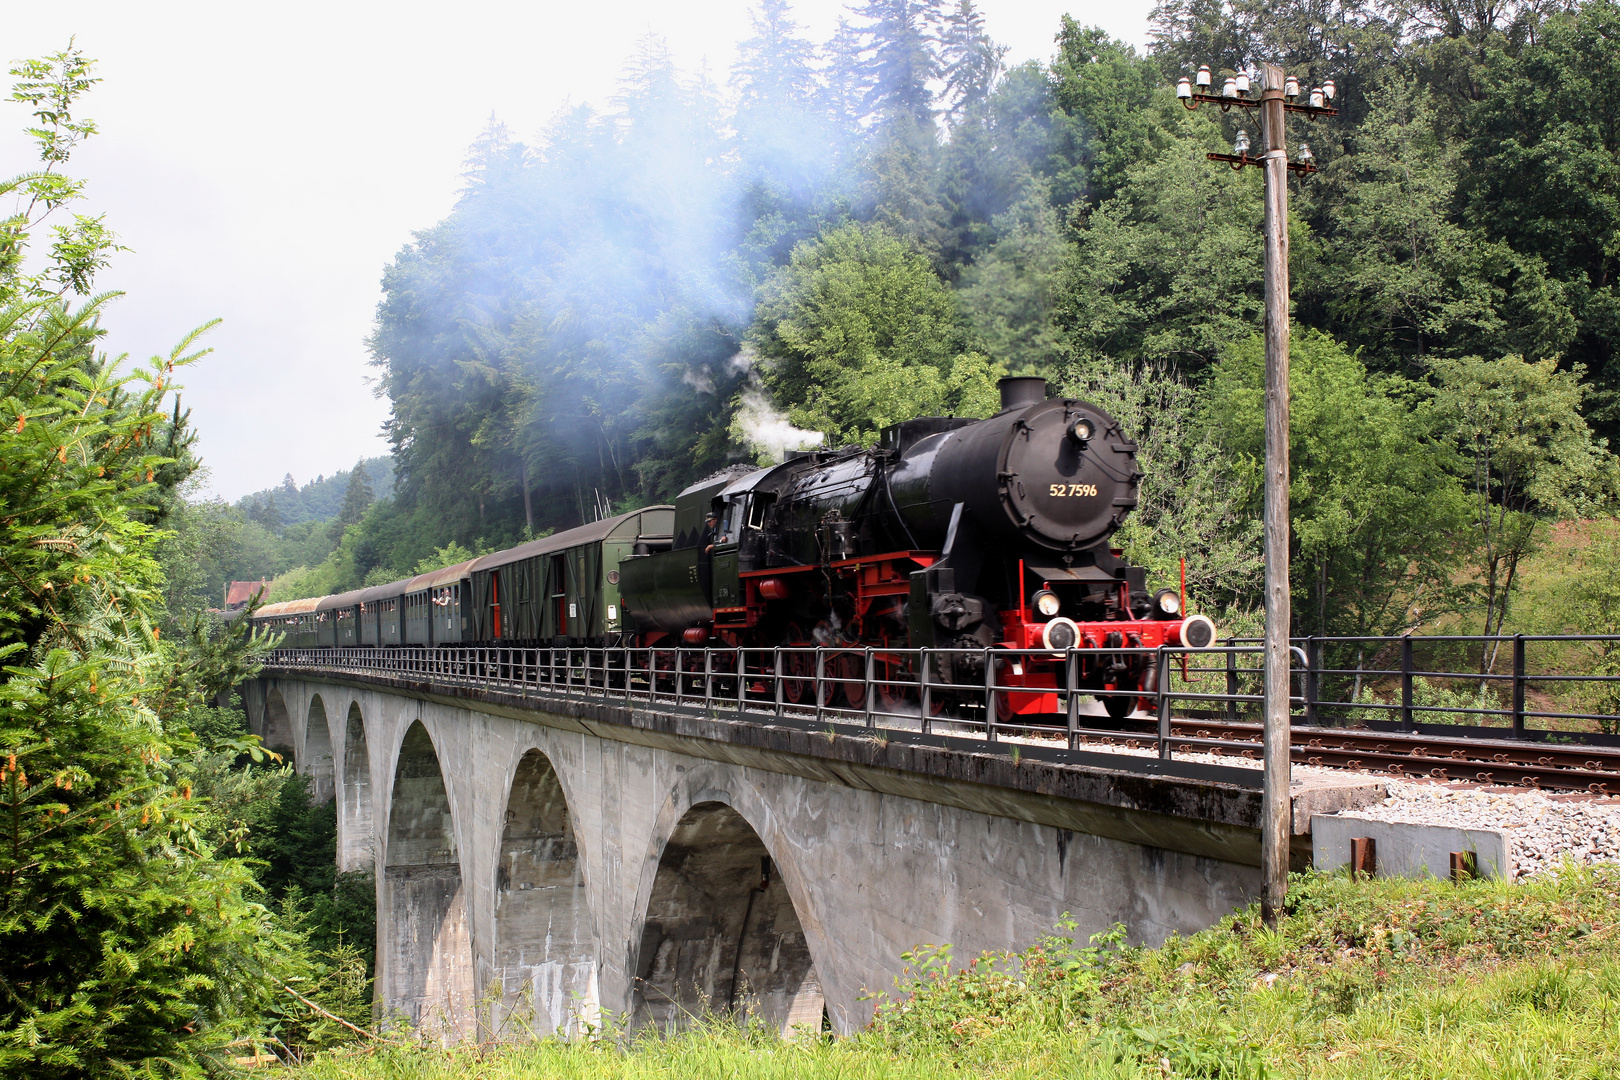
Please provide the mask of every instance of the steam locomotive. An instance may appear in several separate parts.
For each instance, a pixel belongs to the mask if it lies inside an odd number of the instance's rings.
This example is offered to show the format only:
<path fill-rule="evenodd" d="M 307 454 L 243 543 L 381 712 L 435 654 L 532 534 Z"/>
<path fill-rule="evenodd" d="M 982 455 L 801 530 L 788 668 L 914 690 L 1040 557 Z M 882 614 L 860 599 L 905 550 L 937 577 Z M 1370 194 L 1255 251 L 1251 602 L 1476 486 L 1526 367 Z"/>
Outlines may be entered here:
<path fill-rule="evenodd" d="M 1136 446 L 1105 411 L 1082 401 L 1049 398 L 1043 378 L 1001 379 L 1001 411 L 989 419 L 921 418 L 890 426 L 874 448 L 795 452 L 773 468 L 734 467 L 684 489 L 671 506 L 647 507 L 415 578 L 331 597 L 266 605 L 253 621 L 299 647 L 496 643 L 520 646 L 821 646 L 826 650 L 823 689 L 862 709 L 868 684 L 877 688 L 883 708 L 900 708 L 919 678 L 916 647 L 935 647 L 927 680 L 942 691 L 933 698 L 949 709 L 951 685 L 984 688 L 987 657 L 997 686 L 1018 689 L 995 696 L 1000 720 L 1055 712 L 1068 650 L 1077 650 L 1080 689 L 1124 692 L 1102 696 L 1108 712 L 1121 718 L 1154 689 L 1150 658 L 1121 650 L 1169 645 L 1208 648 L 1217 634 L 1207 616 L 1186 614 L 1177 588 L 1149 590 L 1144 569 L 1130 565 L 1108 541 L 1138 501 Z M 783 694 L 794 703 L 810 692 L 813 662 L 810 651 L 785 652 Z M 869 648 L 876 678 L 864 679 Z M 1038 651 L 997 658 L 1006 649 Z"/>

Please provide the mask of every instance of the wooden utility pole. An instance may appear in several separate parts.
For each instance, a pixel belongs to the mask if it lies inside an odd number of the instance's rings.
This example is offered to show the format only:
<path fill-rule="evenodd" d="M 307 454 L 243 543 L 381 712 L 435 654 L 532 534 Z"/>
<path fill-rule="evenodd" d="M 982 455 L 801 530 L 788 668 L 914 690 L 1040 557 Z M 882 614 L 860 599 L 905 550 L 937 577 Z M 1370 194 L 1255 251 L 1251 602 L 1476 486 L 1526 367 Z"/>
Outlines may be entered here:
<path fill-rule="evenodd" d="M 1266 438 L 1264 509 L 1265 608 L 1263 749 L 1264 775 L 1262 838 L 1262 919 L 1274 927 L 1286 897 L 1291 835 L 1290 792 L 1290 736 L 1289 429 L 1289 353 L 1290 341 L 1287 159 L 1284 116 L 1284 70 L 1278 65 L 1264 64 L 1260 111 L 1264 142 L 1265 268 Z"/>
<path fill-rule="evenodd" d="M 1288 256 L 1288 173 L 1295 172 L 1306 178 L 1317 170 L 1307 144 L 1301 144 L 1298 163 L 1287 161 L 1284 119 L 1290 111 L 1312 118 L 1338 115 L 1332 104 L 1337 92 L 1332 79 L 1310 90 L 1306 103 L 1297 102 L 1302 88 L 1277 65 L 1264 64 L 1255 88 L 1250 72 L 1235 72 L 1215 94 L 1213 73 L 1207 64 L 1178 82 L 1176 96 L 1190 110 L 1206 102 L 1260 113 L 1263 151 L 1258 157 L 1250 156 L 1247 132 L 1239 131 L 1232 154 L 1210 153 L 1206 157 L 1238 169 L 1254 165 L 1264 169 L 1266 412 L 1264 519 L 1265 598 L 1263 754 L 1264 784 L 1262 815 L 1262 918 L 1273 927 L 1286 900 L 1291 833 L 1290 790 L 1291 773 L 1289 519 L 1289 369 L 1290 319 Z"/>

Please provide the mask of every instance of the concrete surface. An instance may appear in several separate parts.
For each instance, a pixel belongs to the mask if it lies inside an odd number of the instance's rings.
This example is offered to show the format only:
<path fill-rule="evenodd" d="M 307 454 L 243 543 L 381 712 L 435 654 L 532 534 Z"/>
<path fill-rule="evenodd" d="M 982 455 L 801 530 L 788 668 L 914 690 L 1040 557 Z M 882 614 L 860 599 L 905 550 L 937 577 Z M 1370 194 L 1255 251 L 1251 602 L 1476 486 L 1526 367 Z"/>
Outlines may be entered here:
<path fill-rule="evenodd" d="M 1375 841 L 1376 872 L 1377 876 L 1432 877 L 1439 879 L 1450 878 L 1450 852 L 1474 851 L 1479 876 L 1493 878 L 1512 877 L 1512 863 L 1506 833 L 1495 830 L 1477 830 L 1435 825 L 1385 822 L 1352 816 L 1317 816 L 1311 818 L 1311 834 L 1314 864 L 1318 869 L 1337 870 L 1350 863 L 1350 843 L 1353 838 L 1370 837 Z"/>

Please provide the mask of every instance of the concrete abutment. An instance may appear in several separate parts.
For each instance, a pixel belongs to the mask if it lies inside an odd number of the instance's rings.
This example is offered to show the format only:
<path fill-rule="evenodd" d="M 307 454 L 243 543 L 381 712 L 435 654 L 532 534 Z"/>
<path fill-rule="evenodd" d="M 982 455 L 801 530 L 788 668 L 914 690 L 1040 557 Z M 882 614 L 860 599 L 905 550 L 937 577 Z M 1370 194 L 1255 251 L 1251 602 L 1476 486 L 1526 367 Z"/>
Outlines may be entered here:
<path fill-rule="evenodd" d="M 543 751 L 532 749 L 523 754 L 511 784 L 502 829 L 494 895 L 494 978 L 500 994 L 492 1024 L 496 1035 L 572 1033 L 599 1021 L 597 974 L 599 949 L 580 863 L 579 848 L 567 802 L 555 770 Z"/>
<path fill-rule="evenodd" d="M 306 720 L 304 740 L 298 762 L 299 772 L 309 778 L 312 802 L 322 804 L 332 801 L 335 795 L 335 763 L 332 737 L 324 702 L 320 694 L 313 694 L 310 698 Z"/>

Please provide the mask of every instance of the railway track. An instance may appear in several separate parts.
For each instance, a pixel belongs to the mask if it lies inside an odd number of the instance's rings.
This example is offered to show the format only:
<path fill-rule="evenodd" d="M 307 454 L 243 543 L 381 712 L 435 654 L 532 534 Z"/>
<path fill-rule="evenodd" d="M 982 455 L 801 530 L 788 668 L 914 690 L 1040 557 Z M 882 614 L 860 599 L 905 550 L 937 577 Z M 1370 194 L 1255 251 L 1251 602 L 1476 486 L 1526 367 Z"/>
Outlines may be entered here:
<path fill-rule="evenodd" d="M 1453 738 L 1362 730 L 1297 726 L 1292 729 L 1292 760 L 1296 764 L 1387 772 L 1396 776 L 1609 795 L 1620 794 L 1620 749 L 1573 745 L 1528 744 L 1512 740 Z M 1260 724 L 1189 719 L 1172 721 L 1171 741 L 1177 753 L 1201 752 L 1255 758 L 1260 757 Z M 1122 733 L 1116 738 L 1088 734 L 1088 741 L 1122 742 L 1154 737 L 1149 733 Z"/>

